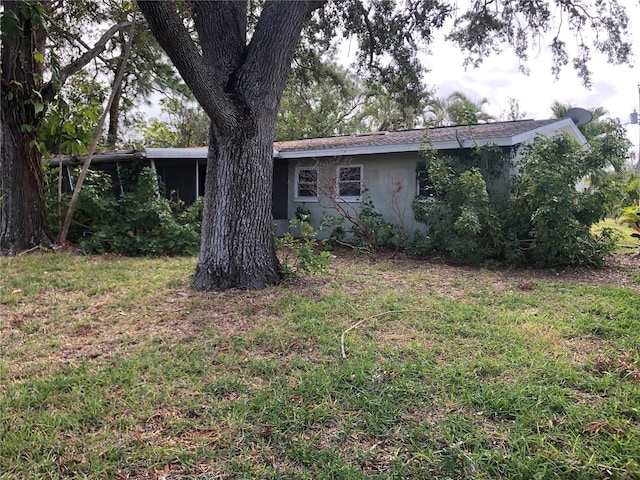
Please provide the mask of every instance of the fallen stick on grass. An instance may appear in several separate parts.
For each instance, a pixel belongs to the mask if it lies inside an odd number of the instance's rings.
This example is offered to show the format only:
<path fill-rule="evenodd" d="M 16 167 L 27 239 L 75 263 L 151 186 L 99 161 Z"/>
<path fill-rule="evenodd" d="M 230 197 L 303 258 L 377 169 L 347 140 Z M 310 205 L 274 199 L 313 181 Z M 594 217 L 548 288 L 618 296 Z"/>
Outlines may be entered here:
<path fill-rule="evenodd" d="M 341 350 L 342 358 L 346 360 L 347 356 L 344 344 L 345 339 L 345 335 L 350 331 L 355 329 L 367 321 L 372 319 L 390 314 L 397 313 L 437 313 L 440 317 L 445 318 L 445 316 L 443 313 L 436 311 L 430 311 L 418 309 L 404 309 L 402 310 L 391 310 L 380 313 L 360 320 L 343 331 L 340 338 Z"/>

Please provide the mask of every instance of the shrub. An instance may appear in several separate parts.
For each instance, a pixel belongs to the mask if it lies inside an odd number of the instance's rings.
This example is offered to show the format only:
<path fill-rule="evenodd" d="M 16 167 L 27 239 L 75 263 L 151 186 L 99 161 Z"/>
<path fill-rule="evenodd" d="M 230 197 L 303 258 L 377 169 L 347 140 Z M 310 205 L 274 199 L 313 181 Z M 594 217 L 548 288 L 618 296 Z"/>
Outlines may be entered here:
<path fill-rule="evenodd" d="M 121 179 L 125 192 L 117 197 L 113 194 L 111 177 L 104 172 L 90 171 L 81 192 L 72 228 L 68 237 L 71 242 L 77 242 L 89 253 L 99 253 L 110 252 L 133 256 L 188 255 L 196 253 L 201 219 L 201 203 L 184 210 L 181 205 L 160 196 L 161 187 L 153 170 L 147 167 L 134 166 L 128 169 L 123 169 Z M 52 192 L 56 188 L 51 185 L 54 177 L 53 173 L 47 177 L 48 207 L 49 218 L 53 226 L 61 211 L 65 213 L 71 194 L 64 194 L 62 201 L 62 209 L 58 208 L 57 201 L 51 202 Z"/>
<path fill-rule="evenodd" d="M 432 178 L 439 197 L 434 201 L 424 201 L 419 198 L 415 201 L 413 206 L 416 219 L 430 225 L 429 236 L 433 247 L 446 253 L 453 259 L 469 263 L 477 262 L 498 256 L 501 248 L 501 233 L 496 211 L 490 200 L 485 182 L 479 170 L 475 167 L 458 175 L 446 170 L 446 160 L 434 160 Z"/>
<path fill-rule="evenodd" d="M 488 187 L 487 180 L 498 174 L 487 167 L 494 165 L 507 166 L 504 153 L 492 147 L 475 149 L 469 158 L 446 157 L 440 158 L 432 151 L 426 150 L 425 175 L 433 184 L 436 198 L 424 199 L 419 197 L 414 203 L 414 212 L 417 220 L 429 225 L 428 245 L 447 254 L 453 259 L 466 262 L 493 260 L 514 264 L 524 264 L 542 267 L 561 266 L 601 266 L 615 244 L 615 239 L 607 229 L 596 236 L 590 227 L 605 217 L 618 191 L 615 182 L 609 181 L 613 177 L 602 174 L 605 167 L 621 168 L 628 144 L 619 125 L 614 122 L 603 136 L 595 139 L 585 147 L 566 136 L 540 137 L 520 150 L 519 172 L 505 188 Z M 575 185 L 584 177 L 594 178 L 592 192 L 578 192 Z M 480 168 L 484 162 L 487 168 Z"/>
<path fill-rule="evenodd" d="M 605 167 L 604 162 L 593 162 L 593 151 L 584 149 L 566 136 L 556 136 L 551 138 L 540 138 L 533 144 L 524 148 L 516 193 L 505 212 L 505 222 L 509 237 L 517 240 L 508 247 L 515 250 L 508 253 L 509 258 L 519 258 L 521 262 L 537 266 L 571 265 L 576 266 L 601 266 L 607 254 L 611 253 L 616 240 L 606 231 L 599 235 L 593 235 L 591 226 L 604 218 L 608 210 L 608 186 L 604 183 L 600 189 L 590 193 L 577 191 L 575 185 L 582 177 L 591 173 L 592 169 Z"/>
<path fill-rule="evenodd" d="M 290 229 L 297 230 L 300 237 L 296 238 L 291 232 L 287 232 L 281 237 L 276 238 L 276 246 L 282 251 L 282 260 L 281 264 L 282 272 L 285 277 L 290 277 L 298 273 L 327 273 L 327 269 L 331 254 L 327 251 L 323 250 L 318 253 L 315 252 L 320 246 L 317 240 L 317 233 L 310 224 L 308 215 L 300 211 L 299 218 L 293 219 L 290 223 Z"/>

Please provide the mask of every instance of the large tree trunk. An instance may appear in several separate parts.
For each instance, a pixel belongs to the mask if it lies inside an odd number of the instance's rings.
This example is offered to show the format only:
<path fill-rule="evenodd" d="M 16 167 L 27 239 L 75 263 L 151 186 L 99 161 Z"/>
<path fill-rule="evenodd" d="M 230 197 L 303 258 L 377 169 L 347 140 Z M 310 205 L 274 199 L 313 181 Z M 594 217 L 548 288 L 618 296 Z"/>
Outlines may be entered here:
<path fill-rule="evenodd" d="M 293 2 L 265 1 L 258 22 L 248 44 L 247 25 L 248 1 L 192 2 L 191 11 L 200 42 L 195 43 L 172 2 L 141 0 L 137 4 L 144 14 L 155 37 L 167 53 L 211 121 L 200 256 L 194 279 L 194 288 L 201 290 L 237 288 L 262 288 L 280 281 L 280 267 L 276 254 L 273 234 L 271 197 L 273 170 L 273 142 L 277 112 L 301 30 L 313 11 L 324 4 L 318 1 L 301 1 Z"/>
<path fill-rule="evenodd" d="M 0 241 L 0 255 L 15 255 L 20 251 L 39 245 L 51 247 L 52 243 L 48 235 L 48 227 L 44 205 L 42 168 L 40 163 L 41 157 L 36 151 L 25 148 L 19 125 L 12 125 L 11 117 L 7 118 L 7 113 L 4 108 L 1 113 L 0 166 L 1 199 Z"/>
<path fill-rule="evenodd" d="M 2 69 L 0 78 L 2 83 L 0 126 L 0 191 L 2 206 L 0 216 L 0 255 L 14 255 L 18 252 L 39 245 L 52 246 L 48 233 L 43 190 L 43 176 L 40 153 L 36 147 L 39 128 L 46 109 L 45 92 L 38 96 L 32 93 L 39 89 L 44 67 L 34 59 L 35 51 L 43 55 L 46 32 L 33 26 L 31 17 L 22 14 L 21 2 L 4 1 L 3 6 L 7 15 L 12 14 L 21 33 L 2 33 Z"/>
<path fill-rule="evenodd" d="M 194 279 L 194 287 L 199 290 L 238 288 L 261 288 L 279 282 L 280 270 L 274 243 L 271 210 L 271 198 L 273 159 L 272 126 L 267 124 L 256 129 L 254 135 L 241 131 L 226 137 L 212 133 L 207 166 L 205 208 L 203 219 L 200 255 Z"/>

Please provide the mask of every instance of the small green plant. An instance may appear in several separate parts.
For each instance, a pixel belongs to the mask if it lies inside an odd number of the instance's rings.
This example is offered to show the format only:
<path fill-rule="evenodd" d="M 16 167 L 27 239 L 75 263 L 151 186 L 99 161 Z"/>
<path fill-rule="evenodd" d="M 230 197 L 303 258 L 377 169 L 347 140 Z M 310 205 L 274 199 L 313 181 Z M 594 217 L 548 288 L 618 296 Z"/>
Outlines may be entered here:
<path fill-rule="evenodd" d="M 309 214 L 300 213 L 300 218 L 296 218 L 290 221 L 290 229 L 297 230 L 300 238 L 296 238 L 292 233 L 288 231 L 281 237 L 276 238 L 276 245 L 282 253 L 282 260 L 281 265 L 282 271 L 285 277 L 290 277 L 299 273 L 307 274 L 312 273 L 328 273 L 328 267 L 331 254 L 326 249 L 316 253 L 321 246 L 317 240 L 317 233 L 309 222 Z"/>

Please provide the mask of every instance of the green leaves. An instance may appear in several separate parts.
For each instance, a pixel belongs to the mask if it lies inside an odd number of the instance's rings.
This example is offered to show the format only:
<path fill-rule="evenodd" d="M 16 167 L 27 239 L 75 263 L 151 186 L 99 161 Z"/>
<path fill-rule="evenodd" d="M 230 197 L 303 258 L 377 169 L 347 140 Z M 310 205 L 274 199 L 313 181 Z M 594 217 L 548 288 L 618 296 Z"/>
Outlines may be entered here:
<path fill-rule="evenodd" d="M 75 155 L 86 154 L 93 139 L 99 118 L 103 110 L 102 101 L 103 90 L 98 84 L 80 75 L 71 79 L 58 96 L 55 102 L 51 104 L 41 128 L 41 137 L 46 146 L 46 150 L 52 154 Z"/>
<path fill-rule="evenodd" d="M 45 106 L 46 105 L 42 102 L 34 102 L 32 101 L 33 108 L 36 115 L 40 113 L 44 110 Z"/>
<path fill-rule="evenodd" d="M 14 38 L 22 34 L 23 29 L 17 14 L 15 11 L 6 10 L 0 13 L 0 25 L 3 34 L 8 38 Z"/>
<path fill-rule="evenodd" d="M 586 148 L 565 136 L 541 137 L 519 152 L 519 174 L 513 181 L 512 191 L 509 195 L 508 161 L 498 148 L 483 147 L 457 157 L 436 158 L 432 150 L 427 156 L 425 171 L 418 174 L 431 181 L 437 196 L 436 203 L 418 199 L 414 204 L 416 219 L 429 225 L 429 240 L 433 247 L 449 254 L 452 258 L 466 262 L 493 260 L 544 267 L 564 265 L 600 267 L 615 243 L 606 232 L 597 236 L 591 233 L 591 226 L 603 219 L 612 208 L 613 202 L 620 194 L 612 176 L 605 175 L 604 169 L 610 166 L 620 166 L 624 161 L 628 147 L 627 139 L 614 122 L 604 135 L 593 140 Z M 578 191 L 576 185 L 584 178 L 592 178 L 590 193 Z"/>
<path fill-rule="evenodd" d="M 192 255 L 197 251 L 199 228 L 202 214 L 201 203 L 197 204 L 195 209 L 182 212 L 183 205 L 158 196 L 159 186 L 154 172 L 149 168 L 134 167 L 122 168 L 120 179 L 125 193 L 118 197 L 114 196 L 111 176 L 105 172 L 90 170 L 80 194 L 80 200 L 69 235 L 69 241 L 80 243 L 88 253 L 99 253 L 110 252 L 133 256 Z M 57 169 L 45 173 L 45 188 L 49 221 L 52 226 L 58 224 Z M 66 194 L 62 199 L 63 203 L 68 203 L 70 195 Z"/>
<path fill-rule="evenodd" d="M 42 53 L 38 51 L 34 51 L 33 54 L 34 61 L 35 61 L 38 63 L 43 63 L 45 62 L 45 58 L 43 54 Z"/>

